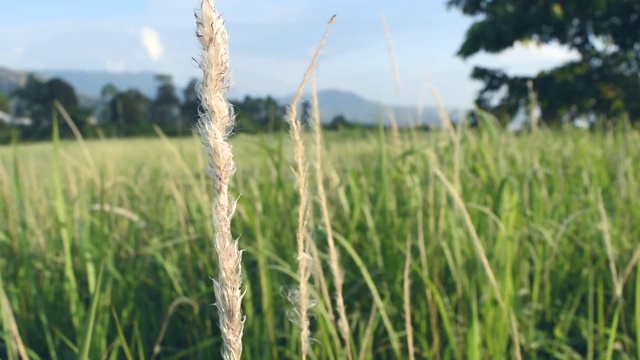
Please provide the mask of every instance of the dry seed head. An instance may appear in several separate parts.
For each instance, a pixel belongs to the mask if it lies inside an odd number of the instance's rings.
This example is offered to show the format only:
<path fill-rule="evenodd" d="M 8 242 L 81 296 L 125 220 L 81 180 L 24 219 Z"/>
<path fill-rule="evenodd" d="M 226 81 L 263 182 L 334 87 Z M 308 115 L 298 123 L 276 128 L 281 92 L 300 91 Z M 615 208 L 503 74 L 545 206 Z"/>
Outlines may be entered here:
<path fill-rule="evenodd" d="M 210 0 L 202 0 L 200 13 L 196 13 L 197 35 L 202 46 L 202 53 L 199 65 L 203 73 L 203 79 L 196 90 L 201 101 L 200 118 L 197 128 L 208 155 L 208 166 L 207 172 L 210 177 L 217 196 L 214 200 L 212 220 L 215 231 L 214 245 L 216 250 L 219 273 L 218 279 L 214 280 L 215 302 L 219 315 L 219 323 L 223 340 L 222 357 L 226 360 L 240 360 L 242 352 L 242 338 L 244 322 L 241 306 L 243 294 L 242 290 L 241 265 L 242 252 L 238 247 L 237 239 L 233 239 L 230 229 L 230 225 L 237 201 L 230 201 L 228 190 L 231 178 L 236 170 L 233 159 L 232 148 L 228 141 L 234 122 L 234 115 L 232 107 L 225 97 L 230 86 L 228 40 L 223 21 Z"/>

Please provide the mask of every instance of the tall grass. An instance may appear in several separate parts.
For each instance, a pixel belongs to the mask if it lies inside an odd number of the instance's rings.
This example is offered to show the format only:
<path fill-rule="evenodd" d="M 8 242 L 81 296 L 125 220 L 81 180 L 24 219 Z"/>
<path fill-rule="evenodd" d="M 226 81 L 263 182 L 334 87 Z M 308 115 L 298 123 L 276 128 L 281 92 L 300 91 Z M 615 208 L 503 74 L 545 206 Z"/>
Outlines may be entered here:
<path fill-rule="evenodd" d="M 323 170 L 327 209 L 344 279 L 344 300 L 354 358 L 408 358 L 411 328 L 415 358 L 461 359 L 513 358 L 514 348 L 512 322 L 515 317 L 523 358 L 635 358 L 638 353 L 638 270 L 640 139 L 637 133 L 540 132 L 524 137 L 493 131 L 464 131 L 460 136 L 460 186 L 456 198 L 440 177 L 455 179 L 456 148 L 445 133 L 401 133 L 402 152 L 387 151 L 392 143 L 385 132 L 325 133 Z M 207 240 L 214 235 L 208 223 L 213 192 L 202 170 L 206 163 L 197 138 L 180 140 L 106 140 L 85 142 L 96 168 L 91 165 L 78 143 L 20 144 L 0 149 L 0 285 L 11 311 L 3 310 L 0 358 L 20 356 L 17 334 L 30 358 L 218 358 L 221 339 L 206 276 L 219 274 Z M 246 289 L 243 308 L 246 317 L 243 353 L 246 358 L 293 358 L 300 356 L 299 328 L 289 322 L 286 313 L 289 307 L 283 287 L 296 282 L 296 258 L 290 256 L 297 227 L 297 194 L 291 171 L 292 145 L 284 137 L 240 135 L 232 139 L 236 159 L 243 164 L 235 175 L 235 191 L 241 195 L 231 231 L 242 236 L 245 251 L 243 271 Z M 308 289 L 318 305 L 312 308 L 310 356 L 320 359 L 339 359 L 345 356 L 345 342 L 335 325 L 318 281 Z M 320 267 L 331 275 L 329 244 L 316 241 Z M 482 247 L 503 301 L 501 306 L 477 248 Z M 70 258 L 78 296 L 69 293 L 66 257 Z M 309 231 L 316 239 L 327 238 L 327 226 L 312 222 Z M 336 282 L 328 275 L 325 285 L 333 298 Z M 59 183 L 44 175 L 58 173 Z M 477 240 L 469 230 L 469 223 L 475 228 Z M 57 151 L 60 162 L 50 161 Z"/>
<path fill-rule="evenodd" d="M 300 327 L 301 358 L 306 359 L 309 352 L 310 333 L 308 313 L 314 301 L 309 297 L 309 281 L 313 264 L 312 258 L 309 254 L 310 242 L 307 228 L 309 211 L 308 206 L 309 201 L 308 174 L 305 146 L 302 136 L 302 123 L 297 114 L 298 106 L 303 94 L 304 89 L 312 73 L 335 19 L 334 15 L 330 20 L 326 30 L 317 49 L 289 106 L 287 115 L 293 144 L 293 150 L 295 166 L 296 186 L 299 195 L 298 214 L 296 237 L 298 267 L 297 274 L 299 281 L 299 288 L 289 297 L 297 307 L 296 312 L 296 320 Z"/>
<path fill-rule="evenodd" d="M 331 217 L 324 183 L 323 144 L 321 121 L 319 108 L 320 108 L 315 75 L 312 79 L 312 102 L 313 124 L 315 174 L 320 210 L 328 247 L 328 261 L 335 287 L 335 299 L 338 315 L 337 325 L 341 335 L 345 343 L 347 359 L 351 360 L 353 356 L 351 344 L 351 334 L 349 321 L 344 303 L 344 295 L 343 291 L 344 281 L 344 275 L 340 265 L 339 253 L 336 246 L 331 223 Z M 333 314 L 333 311 L 330 300 L 327 305 L 328 310 Z"/>

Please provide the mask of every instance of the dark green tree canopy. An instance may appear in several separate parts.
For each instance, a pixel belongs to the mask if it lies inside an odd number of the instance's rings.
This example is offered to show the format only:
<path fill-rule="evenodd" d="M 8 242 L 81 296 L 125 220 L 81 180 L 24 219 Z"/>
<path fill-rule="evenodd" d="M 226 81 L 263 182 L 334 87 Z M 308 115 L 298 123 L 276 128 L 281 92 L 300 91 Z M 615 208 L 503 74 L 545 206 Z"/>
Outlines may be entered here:
<path fill-rule="evenodd" d="M 464 14 L 480 18 L 468 30 L 465 41 L 459 51 L 459 55 L 466 58 L 480 51 L 497 52 L 507 49 L 519 40 L 531 40 L 543 43 L 557 42 L 579 51 L 582 55 L 594 55 L 605 51 L 602 46 L 603 42 L 615 46 L 622 52 L 630 51 L 636 54 L 636 62 L 640 53 L 640 2 L 633 0 L 465 0 L 450 0 L 448 5 L 460 8 Z"/>
<path fill-rule="evenodd" d="M 74 88 L 68 83 L 61 79 L 56 78 L 46 81 L 34 75 L 29 75 L 26 83 L 23 87 L 15 89 L 12 95 L 18 100 L 16 112 L 18 116 L 27 116 L 32 117 L 35 122 L 38 123 L 45 119 L 50 119 L 54 100 L 58 101 L 66 108 L 69 113 L 74 114 L 78 106 L 78 100 Z"/>
<path fill-rule="evenodd" d="M 68 83 L 63 80 L 58 78 L 50 79 L 45 85 L 47 90 L 47 96 L 46 101 L 51 104 L 54 100 L 58 100 L 68 111 L 76 110 L 75 109 L 78 105 L 78 100 L 74 88 Z"/>
<path fill-rule="evenodd" d="M 147 97 L 138 90 L 134 89 L 130 89 L 126 91 L 120 92 L 113 97 L 109 104 L 110 123 L 115 124 L 121 135 L 133 135 L 143 133 L 149 127 L 148 114 L 147 110 L 151 102 Z"/>
<path fill-rule="evenodd" d="M 184 89 L 183 94 L 184 101 L 181 107 L 182 114 L 187 123 L 195 124 L 199 118 L 198 109 L 200 105 L 200 101 L 197 94 L 196 87 L 198 83 L 198 79 L 192 78 Z"/>
<path fill-rule="evenodd" d="M 640 120 L 640 107 L 635 99 L 640 93 L 640 1 L 635 0 L 449 0 L 448 4 L 477 19 L 467 31 L 466 38 L 458 52 L 459 57 L 467 58 L 482 51 L 496 53 L 512 47 L 516 42 L 557 43 L 580 53 L 580 59 L 539 74 L 535 78 L 511 77 L 498 69 L 475 68 L 472 77 L 485 83 L 476 102 L 480 107 L 512 113 L 524 100 L 527 94 L 526 81 L 533 80 L 543 111 L 543 120 L 556 121 L 562 113 L 570 110 L 579 113 L 590 112 L 608 116 L 617 116 L 621 113 L 628 114 L 634 120 Z"/>
<path fill-rule="evenodd" d="M 237 127 L 234 131 L 247 132 L 254 132 L 265 131 L 270 133 L 276 131 L 282 130 L 286 128 L 285 118 L 286 114 L 286 107 L 279 104 L 275 99 L 270 96 L 265 98 L 246 96 L 242 101 L 231 101 L 236 113 Z"/>
<path fill-rule="evenodd" d="M 158 83 L 157 94 L 151 104 L 150 110 L 151 121 L 158 123 L 176 122 L 181 121 L 181 112 L 180 101 L 176 94 L 176 89 L 172 81 L 172 77 L 169 75 L 165 75 L 159 74 L 155 78 Z"/>
<path fill-rule="evenodd" d="M 155 103 L 163 105 L 175 105 L 179 104 L 179 100 L 176 94 L 176 90 L 170 75 L 159 74 L 155 76 L 155 79 L 158 83 L 157 94 L 154 100 Z"/>

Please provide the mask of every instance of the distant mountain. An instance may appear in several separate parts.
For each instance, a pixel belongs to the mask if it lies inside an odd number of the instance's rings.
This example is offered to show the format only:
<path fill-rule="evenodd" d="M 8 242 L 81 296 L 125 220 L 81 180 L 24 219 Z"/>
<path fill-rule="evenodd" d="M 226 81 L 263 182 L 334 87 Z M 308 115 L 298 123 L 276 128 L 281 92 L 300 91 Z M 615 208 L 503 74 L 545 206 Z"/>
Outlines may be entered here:
<path fill-rule="evenodd" d="M 440 123 L 440 117 L 437 108 L 431 107 L 420 109 L 418 107 L 404 106 L 391 106 L 365 99 L 358 95 L 352 92 L 339 90 L 323 90 L 318 92 L 318 99 L 320 107 L 321 119 L 323 123 L 328 123 L 336 116 L 341 114 L 348 120 L 355 123 L 369 125 L 378 123 L 381 119 L 385 125 L 390 125 L 391 121 L 388 115 L 390 111 L 394 114 L 397 122 L 399 126 L 405 126 L 421 124 L 433 125 L 438 126 Z M 454 123 L 459 116 L 460 109 L 447 109 Z M 285 104 L 290 102 L 293 96 L 290 96 L 280 100 Z M 310 101 L 310 95 L 305 95 L 302 99 Z"/>

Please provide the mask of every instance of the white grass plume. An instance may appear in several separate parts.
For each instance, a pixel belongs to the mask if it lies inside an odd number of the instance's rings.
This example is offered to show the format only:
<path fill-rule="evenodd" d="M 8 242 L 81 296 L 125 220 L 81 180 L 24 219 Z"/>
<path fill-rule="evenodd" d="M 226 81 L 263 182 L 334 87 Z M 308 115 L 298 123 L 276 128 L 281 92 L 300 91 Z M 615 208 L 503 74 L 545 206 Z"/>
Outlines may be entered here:
<path fill-rule="evenodd" d="M 228 190 L 231 179 L 236 169 L 231 146 L 228 141 L 234 122 L 234 115 L 232 107 L 225 97 L 230 86 L 229 69 L 228 39 L 224 23 L 211 0 L 202 0 L 200 11 L 196 14 L 197 34 L 202 46 L 202 53 L 199 64 L 203 72 L 203 81 L 196 86 L 201 103 L 200 119 L 197 127 L 208 155 L 209 168 L 207 172 L 211 179 L 217 196 L 214 200 L 212 221 L 215 231 L 215 238 L 214 242 L 219 270 L 219 276 L 214 282 L 216 305 L 220 317 L 219 324 L 223 339 L 222 357 L 226 360 L 237 360 L 241 358 L 242 350 L 242 337 L 244 322 L 241 306 L 242 298 L 241 259 L 242 253 L 238 247 L 237 240 L 232 238 L 230 224 L 235 208 L 235 201 L 230 201 Z"/>
<path fill-rule="evenodd" d="M 352 359 L 352 353 L 350 337 L 350 327 L 347 316 L 344 302 L 343 289 L 344 279 L 340 264 L 339 254 L 334 240 L 326 193 L 324 186 L 324 176 L 322 166 L 322 133 L 317 86 L 315 75 L 312 79 L 312 106 L 315 152 L 315 168 L 316 181 L 321 212 L 325 228 L 329 252 L 330 264 L 330 268 L 334 281 L 336 292 L 336 297 L 335 299 L 338 312 L 338 328 L 346 346 L 347 359 Z"/>
<path fill-rule="evenodd" d="M 308 217 L 308 170 L 305 161 L 305 149 L 301 131 L 301 123 L 297 113 L 299 103 L 305 86 L 314 68 L 335 19 L 335 14 L 330 20 L 324 35 L 308 67 L 293 99 L 288 108 L 288 118 L 291 134 L 294 141 L 294 151 L 295 171 L 298 182 L 298 189 L 300 200 L 298 211 L 297 250 L 299 288 L 295 296 L 290 297 L 298 307 L 296 311 L 301 332 L 301 358 L 306 360 L 309 350 L 309 342 L 310 336 L 308 311 L 312 304 L 309 295 L 308 283 L 311 272 L 312 258 L 309 254 L 307 223 Z"/>

